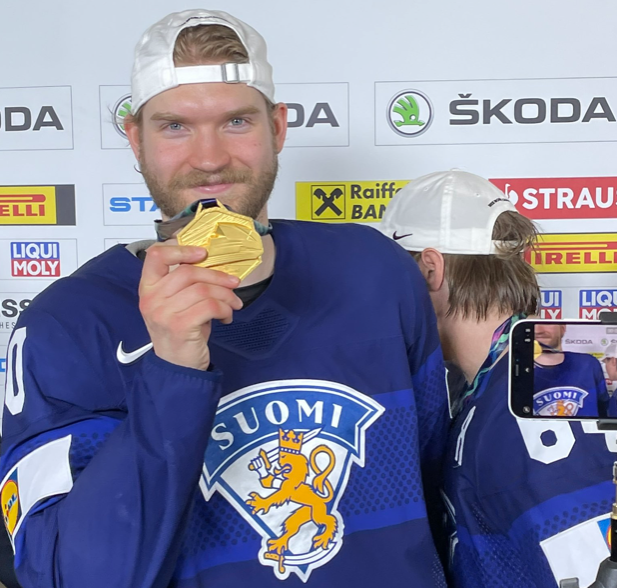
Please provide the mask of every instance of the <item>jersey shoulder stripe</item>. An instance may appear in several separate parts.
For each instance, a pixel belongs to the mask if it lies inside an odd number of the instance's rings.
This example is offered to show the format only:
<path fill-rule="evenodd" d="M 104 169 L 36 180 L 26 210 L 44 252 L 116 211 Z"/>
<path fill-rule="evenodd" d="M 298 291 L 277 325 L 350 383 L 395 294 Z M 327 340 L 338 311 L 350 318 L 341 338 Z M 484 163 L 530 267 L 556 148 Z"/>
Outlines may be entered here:
<path fill-rule="evenodd" d="M 14 545 L 15 538 L 28 514 L 37 503 L 52 496 L 69 493 L 73 486 L 73 480 L 70 467 L 69 458 L 72 436 L 68 435 L 39 447 L 24 457 L 10 470 L 1 483 L 0 498 L 5 526 L 11 541 Z"/>

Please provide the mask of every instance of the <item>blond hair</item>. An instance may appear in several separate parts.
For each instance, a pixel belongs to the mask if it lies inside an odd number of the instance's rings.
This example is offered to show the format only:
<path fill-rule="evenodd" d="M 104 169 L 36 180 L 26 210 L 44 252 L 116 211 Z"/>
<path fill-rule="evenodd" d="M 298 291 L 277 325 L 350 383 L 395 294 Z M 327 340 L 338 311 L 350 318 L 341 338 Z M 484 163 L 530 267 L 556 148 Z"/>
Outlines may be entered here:
<path fill-rule="evenodd" d="M 175 66 L 203 65 L 215 63 L 247 63 L 249 59 L 247 50 L 234 30 L 226 26 L 220 25 L 199 25 L 183 29 L 178 36 L 174 47 L 173 58 Z M 142 118 L 142 108 L 134 115 L 129 113 L 126 117 L 126 122 L 132 122 L 141 128 Z M 268 98 L 264 96 L 270 111 L 274 109 L 274 105 Z"/>
<path fill-rule="evenodd" d="M 218 62 L 241 63 L 247 63 L 249 59 L 246 49 L 236 33 L 231 28 L 221 25 L 199 25 L 183 29 L 178 36 L 175 45 L 173 55 L 174 65 L 179 66 L 198 65 Z"/>
<path fill-rule="evenodd" d="M 534 270 L 524 259 L 524 251 L 533 247 L 537 241 L 538 234 L 534 223 L 519 213 L 508 211 L 500 214 L 495 223 L 492 236 L 493 240 L 502 242 L 497 245 L 497 253 L 489 255 L 475 255 L 443 254 L 445 265 L 445 277 L 449 287 L 448 315 L 461 315 L 463 319 L 474 318 L 479 321 L 486 319 L 490 311 L 496 311 L 500 314 L 515 314 L 519 313 L 532 314 L 537 310 L 540 292 Z M 413 253 L 414 258 L 418 260 L 421 253 Z"/>

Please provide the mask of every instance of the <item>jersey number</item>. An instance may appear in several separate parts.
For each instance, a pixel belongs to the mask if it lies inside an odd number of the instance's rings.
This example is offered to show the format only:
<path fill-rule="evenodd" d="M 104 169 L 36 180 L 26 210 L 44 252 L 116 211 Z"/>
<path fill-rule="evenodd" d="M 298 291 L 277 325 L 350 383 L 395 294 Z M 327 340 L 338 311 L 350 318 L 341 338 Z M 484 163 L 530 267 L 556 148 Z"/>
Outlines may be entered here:
<path fill-rule="evenodd" d="M 10 341 L 7 353 L 5 395 L 4 404 L 12 415 L 18 415 L 23 409 L 25 398 L 25 394 L 23 380 L 23 347 L 26 337 L 26 327 L 22 327 L 14 331 Z M 2 411 L 0 411 L 0 426 L 2 419 Z"/>
<path fill-rule="evenodd" d="M 521 432 L 525 445 L 531 458 L 546 464 L 552 463 L 568 457 L 575 443 L 575 439 L 570 422 L 564 421 L 553 422 L 545 421 L 535 421 L 523 419 L 517 419 L 517 423 Z M 617 452 L 617 433 L 598 430 L 596 421 L 582 421 L 581 425 L 585 433 L 604 434 L 608 451 Z"/>

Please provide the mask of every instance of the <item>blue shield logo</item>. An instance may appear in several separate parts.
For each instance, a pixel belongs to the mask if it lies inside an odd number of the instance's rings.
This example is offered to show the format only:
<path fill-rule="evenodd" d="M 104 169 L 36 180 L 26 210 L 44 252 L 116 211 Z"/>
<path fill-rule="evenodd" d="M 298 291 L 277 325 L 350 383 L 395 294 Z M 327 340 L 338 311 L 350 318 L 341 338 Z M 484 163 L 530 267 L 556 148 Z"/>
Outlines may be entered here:
<path fill-rule="evenodd" d="M 269 382 L 242 389 L 224 397 L 220 402 L 206 453 L 203 473 L 200 485 L 207 501 L 218 490 L 263 538 L 258 557 L 263 565 L 271 566 L 278 579 L 284 579 L 294 572 L 305 583 L 313 570 L 325 564 L 337 554 L 342 545 L 345 525 L 337 507 L 346 487 L 352 465 L 364 467 L 365 431 L 384 413 L 384 408 L 370 397 L 341 384 L 316 380 L 290 380 Z"/>

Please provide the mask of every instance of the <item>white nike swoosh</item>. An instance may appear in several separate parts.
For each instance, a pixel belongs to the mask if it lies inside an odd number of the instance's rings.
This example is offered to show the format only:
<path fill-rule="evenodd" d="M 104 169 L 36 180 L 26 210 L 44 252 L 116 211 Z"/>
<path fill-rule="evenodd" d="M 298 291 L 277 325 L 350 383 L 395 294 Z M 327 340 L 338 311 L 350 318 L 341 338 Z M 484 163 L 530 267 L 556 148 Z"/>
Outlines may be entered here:
<path fill-rule="evenodd" d="M 119 344 L 117 351 L 117 357 L 118 361 L 122 364 L 128 364 L 132 363 L 138 359 L 147 352 L 153 347 L 153 343 L 150 343 L 134 351 L 127 353 L 122 349 L 122 340 Z"/>

